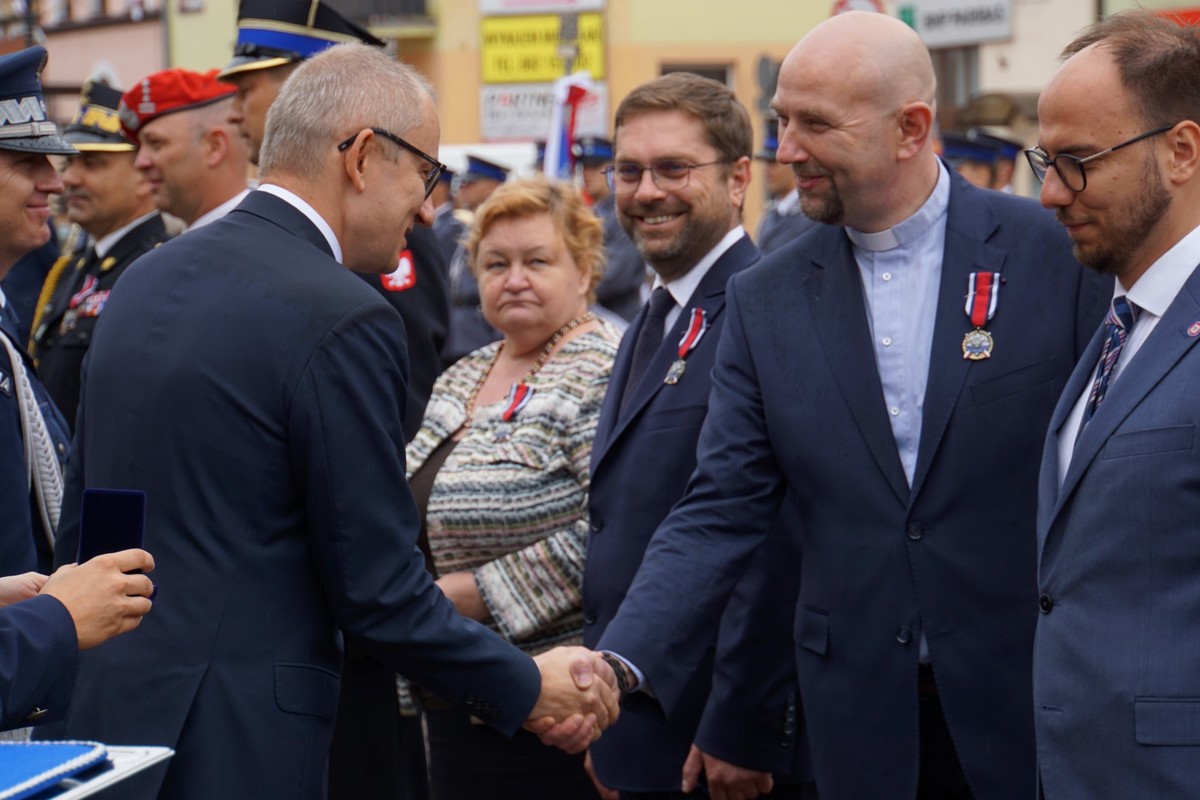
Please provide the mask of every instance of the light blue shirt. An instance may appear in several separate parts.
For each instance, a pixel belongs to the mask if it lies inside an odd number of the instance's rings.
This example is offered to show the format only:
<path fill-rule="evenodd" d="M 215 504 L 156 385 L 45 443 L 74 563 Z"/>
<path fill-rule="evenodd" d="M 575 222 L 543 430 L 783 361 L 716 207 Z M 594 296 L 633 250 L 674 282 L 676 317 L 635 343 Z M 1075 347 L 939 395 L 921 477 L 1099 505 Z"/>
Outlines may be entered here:
<path fill-rule="evenodd" d="M 860 272 L 868 320 L 889 419 L 906 477 L 911 487 L 918 453 L 942 267 L 951 177 L 939 161 L 939 178 L 932 194 L 914 215 L 885 232 L 866 233 L 846 228 Z"/>

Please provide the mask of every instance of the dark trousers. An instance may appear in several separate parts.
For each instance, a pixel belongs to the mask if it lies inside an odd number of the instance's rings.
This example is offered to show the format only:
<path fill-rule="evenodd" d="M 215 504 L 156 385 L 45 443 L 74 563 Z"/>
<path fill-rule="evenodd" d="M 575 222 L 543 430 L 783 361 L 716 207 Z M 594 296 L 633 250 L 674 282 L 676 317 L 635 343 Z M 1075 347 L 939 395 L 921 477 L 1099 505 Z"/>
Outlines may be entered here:
<path fill-rule="evenodd" d="M 929 665 L 921 665 L 919 687 L 920 729 L 920 767 L 917 800 L 972 800 L 973 796 L 962 769 L 944 716 L 932 670 Z"/>
<path fill-rule="evenodd" d="M 436 710 L 426 709 L 425 718 L 429 757 L 430 791 L 434 800 L 598 800 L 598 796 L 583 767 L 583 754 L 569 755 L 543 744 L 531 733 L 521 729 L 511 740 L 487 726 L 472 723 L 468 715 L 456 709 Z"/>

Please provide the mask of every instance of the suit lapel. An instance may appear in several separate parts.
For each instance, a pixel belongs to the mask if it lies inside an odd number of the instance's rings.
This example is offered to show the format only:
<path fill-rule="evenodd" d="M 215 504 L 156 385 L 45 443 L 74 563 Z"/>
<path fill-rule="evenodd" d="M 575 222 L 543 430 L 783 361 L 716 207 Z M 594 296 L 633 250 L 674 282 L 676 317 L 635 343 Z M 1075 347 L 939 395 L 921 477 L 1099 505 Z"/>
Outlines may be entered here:
<path fill-rule="evenodd" d="M 1052 524 L 1091 463 L 1119 426 L 1200 338 L 1190 331 L 1200 319 L 1200 268 L 1196 268 L 1135 357 L 1123 369 L 1117 380 L 1111 384 L 1102 404 L 1079 436 L 1052 515 L 1047 524 Z M 1090 362 L 1082 361 L 1079 367 L 1094 370 L 1098 359 L 1098 349 Z M 1077 393 L 1071 401 L 1079 399 Z"/>
<path fill-rule="evenodd" d="M 989 206 L 972 190 L 966 190 L 952 179 L 934 331 L 930 351 L 929 370 L 923 409 L 921 434 L 913 478 L 912 496 L 916 497 L 927 475 L 954 409 L 958 402 L 971 362 L 962 356 L 962 338 L 972 327 L 964 310 L 969 274 L 976 271 L 1003 272 L 1007 252 L 986 242 L 999 227 L 999 222 Z M 1004 292 L 1000 289 L 997 315 L 1004 313 Z"/>
<path fill-rule="evenodd" d="M 1038 528 L 1040 538 L 1048 530 L 1050 520 L 1059 503 L 1059 471 L 1060 431 L 1085 387 L 1093 380 L 1104 338 L 1104 328 L 1101 324 L 1077 363 L 1058 401 L 1050 422 L 1042 459 L 1039 478 Z"/>
<path fill-rule="evenodd" d="M 813 269 L 805 271 L 803 281 L 820 344 L 844 398 L 881 470 L 902 503 L 907 504 L 910 493 L 886 410 L 873 346 L 870 337 L 860 274 L 848 239 L 843 230 L 837 229 L 809 239 L 818 246 L 812 256 Z"/>
<path fill-rule="evenodd" d="M 610 381 L 611 390 L 606 393 L 594 447 L 593 465 L 598 465 L 609 448 L 631 423 L 664 387 L 663 380 L 672 363 L 677 359 L 678 345 L 696 308 L 704 309 L 710 327 L 724 308 L 726 283 L 734 273 L 757 260 L 760 252 L 747 235 L 735 243 L 720 257 L 698 285 L 687 305 L 665 335 L 662 344 L 651 360 L 639 384 L 633 387 L 625 387 L 632 359 L 632 352 L 647 312 L 645 304 L 627 331 L 616 359 Z M 623 390 L 635 392 L 622 414 L 620 410 Z"/>

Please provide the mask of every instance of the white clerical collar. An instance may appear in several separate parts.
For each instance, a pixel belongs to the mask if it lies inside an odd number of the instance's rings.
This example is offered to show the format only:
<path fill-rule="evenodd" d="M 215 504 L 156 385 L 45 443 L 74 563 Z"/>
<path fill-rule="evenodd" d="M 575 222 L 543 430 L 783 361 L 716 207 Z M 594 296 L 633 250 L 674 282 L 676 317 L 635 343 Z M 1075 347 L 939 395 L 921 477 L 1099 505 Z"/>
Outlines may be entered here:
<path fill-rule="evenodd" d="M 944 165 L 938 160 L 939 176 L 933 191 L 921 208 L 906 220 L 887 230 L 871 233 L 860 231 L 847 227 L 846 232 L 851 241 L 856 247 L 870 251 L 886 251 L 913 244 L 932 228 L 935 223 L 947 212 L 950 190 L 950 176 Z"/>
<path fill-rule="evenodd" d="M 739 224 L 732 229 L 688 272 L 668 283 L 664 283 L 660 276 L 656 275 L 652 288 L 665 287 L 680 308 L 685 308 L 698 285 L 719 258 L 745 235 L 744 227 Z"/>
<path fill-rule="evenodd" d="M 116 231 L 105 236 L 96 242 L 95 246 L 95 250 L 98 257 L 103 258 L 119 241 L 123 237 L 134 228 L 146 221 L 159 212 L 154 211 L 134 220 Z"/>
<path fill-rule="evenodd" d="M 342 264 L 343 254 L 340 245 L 331 227 L 309 203 L 291 191 L 277 185 L 264 183 L 258 187 L 258 191 L 262 191 L 277 197 L 291 205 L 299 211 L 314 224 L 326 239 L 336 261 Z"/>

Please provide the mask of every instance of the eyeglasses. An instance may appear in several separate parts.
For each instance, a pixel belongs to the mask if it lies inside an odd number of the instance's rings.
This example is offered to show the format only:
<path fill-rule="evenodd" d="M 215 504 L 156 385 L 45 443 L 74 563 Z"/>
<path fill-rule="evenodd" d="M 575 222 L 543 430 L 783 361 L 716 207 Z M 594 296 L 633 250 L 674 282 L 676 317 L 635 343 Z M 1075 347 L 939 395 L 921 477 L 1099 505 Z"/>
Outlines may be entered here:
<path fill-rule="evenodd" d="M 435 187 L 441 175 L 448 169 L 446 165 L 438 161 L 420 149 L 398 136 L 385 129 L 374 127 L 370 127 L 372 132 L 393 142 L 417 156 L 431 165 L 432 169 L 424 178 L 425 199 L 429 197 Z M 351 146 L 362 132 L 360 130 L 337 146 L 338 152 L 343 152 Z"/>
<path fill-rule="evenodd" d="M 724 159 L 696 164 L 675 160 L 664 160 L 645 166 L 632 162 L 621 162 L 603 169 L 610 190 L 619 195 L 626 195 L 634 193 L 640 184 L 643 172 L 649 170 L 654 185 L 663 191 L 677 191 L 685 188 L 688 184 L 691 171 L 698 168 L 730 162 Z"/>
<path fill-rule="evenodd" d="M 1155 128 L 1093 155 L 1082 158 L 1069 154 L 1061 153 L 1052 158 L 1038 148 L 1026 149 L 1024 153 L 1038 181 L 1043 182 L 1050 167 L 1053 166 L 1059 178 L 1066 187 L 1073 192 L 1082 192 L 1086 188 L 1087 180 L 1084 164 L 1093 161 L 1118 150 L 1148 138 L 1168 131 L 1175 127 L 1176 123 Z"/>

